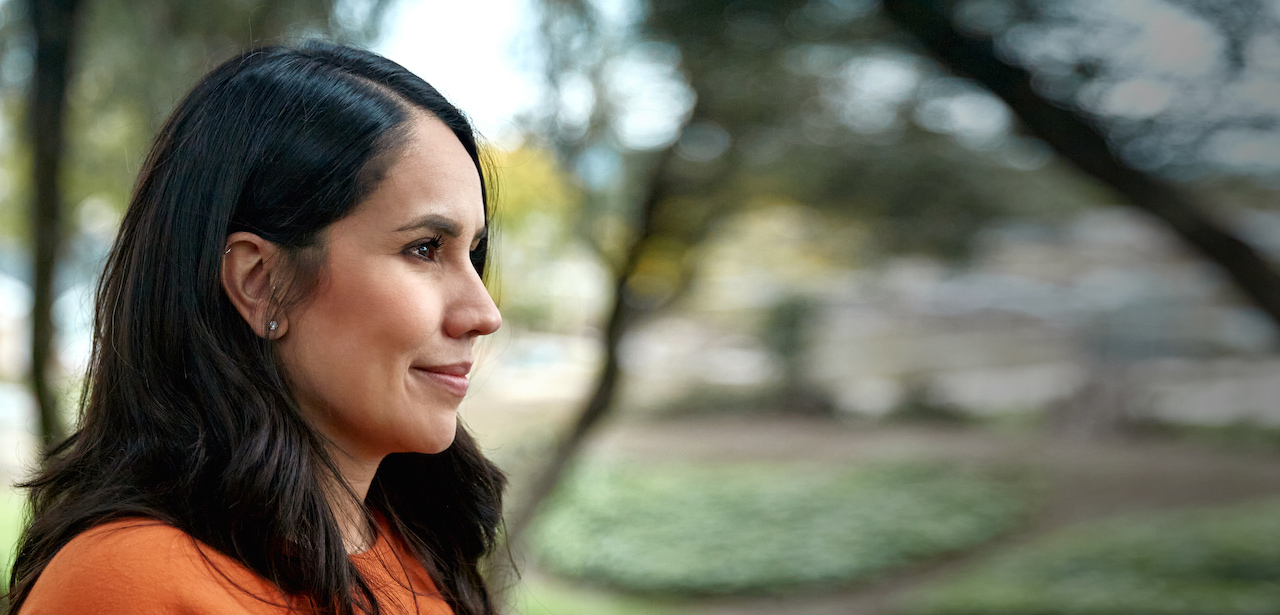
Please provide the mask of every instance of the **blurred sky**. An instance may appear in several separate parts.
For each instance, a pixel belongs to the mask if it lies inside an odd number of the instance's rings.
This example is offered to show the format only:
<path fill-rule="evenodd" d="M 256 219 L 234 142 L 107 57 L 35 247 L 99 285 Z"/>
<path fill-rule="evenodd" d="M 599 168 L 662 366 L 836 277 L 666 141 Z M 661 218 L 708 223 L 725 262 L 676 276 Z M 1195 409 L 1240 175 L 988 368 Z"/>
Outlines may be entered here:
<path fill-rule="evenodd" d="M 539 62 L 532 46 L 537 17 L 529 0 L 469 0 L 465 2 L 434 0 L 398 0 L 388 12 L 376 50 L 427 80 L 470 116 L 484 137 L 501 141 L 512 140 L 515 129 L 514 118 L 541 102 L 542 92 L 538 76 Z"/>
<path fill-rule="evenodd" d="M 522 141 L 516 118 L 523 114 L 536 114 L 547 93 L 543 84 L 544 58 L 536 39 L 539 17 L 532 0 L 475 0 L 468 2 L 448 2 L 440 0 L 398 0 L 388 12 L 381 31 L 381 40 L 373 48 L 427 80 L 470 116 L 483 136 L 506 146 Z M 683 117 L 692 106 L 693 98 L 678 72 L 678 58 L 665 45 L 631 45 L 610 63 L 606 79 L 613 97 L 614 124 L 622 144 L 633 149 L 651 149 L 667 145 L 676 135 Z M 579 76 L 570 75 L 561 86 L 559 114 L 569 125 L 586 121 L 595 102 L 588 83 Z M 616 39 L 630 39 L 640 5 L 632 0 L 599 0 L 593 3 L 604 25 Z"/>

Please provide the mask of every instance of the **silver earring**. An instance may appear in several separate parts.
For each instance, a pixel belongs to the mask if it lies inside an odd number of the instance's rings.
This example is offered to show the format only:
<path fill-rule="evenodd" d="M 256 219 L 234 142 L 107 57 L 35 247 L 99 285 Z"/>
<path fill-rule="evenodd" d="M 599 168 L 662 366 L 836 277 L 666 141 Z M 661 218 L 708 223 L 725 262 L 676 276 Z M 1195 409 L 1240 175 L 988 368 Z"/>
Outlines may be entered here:
<path fill-rule="evenodd" d="M 270 320 L 268 327 L 269 331 L 273 332 L 277 330 L 278 326 L 278 325 L 277 321 L 273 320 L 271 322 Z"/>
<path fill-rule="evenodd" d="M 224 251 L 224 255 L 229 254 L 231 250 L 231 247 L 229 247 Z"/>

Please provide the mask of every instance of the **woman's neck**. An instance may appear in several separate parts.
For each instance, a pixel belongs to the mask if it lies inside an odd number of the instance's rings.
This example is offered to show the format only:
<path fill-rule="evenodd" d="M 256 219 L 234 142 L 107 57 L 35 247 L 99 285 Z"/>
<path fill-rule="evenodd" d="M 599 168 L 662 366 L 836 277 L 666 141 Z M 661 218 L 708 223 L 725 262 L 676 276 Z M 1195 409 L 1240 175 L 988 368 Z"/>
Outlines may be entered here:
<path fill-rule="evenodd" d="M 381 460 L 373 461 L 361 460 L 339 451 L 334 454 L 334 460 L 347 489 L 335 486 L 327 495 L 334 517 L 338 524 L 346 550 L 349 554 L 362 552 L 371 548 L 376 538 L 368 524 L 363 504 L 366 498 L 373 479 Z M 357 498 L 352 499 L 352 494 Z"/>

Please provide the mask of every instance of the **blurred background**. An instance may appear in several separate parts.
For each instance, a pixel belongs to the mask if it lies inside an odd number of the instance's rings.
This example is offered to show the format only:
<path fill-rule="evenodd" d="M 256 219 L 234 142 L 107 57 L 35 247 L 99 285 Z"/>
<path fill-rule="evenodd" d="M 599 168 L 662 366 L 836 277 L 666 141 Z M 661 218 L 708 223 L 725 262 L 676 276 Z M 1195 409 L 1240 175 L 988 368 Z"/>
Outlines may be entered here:
<path fill-rule="evenodd" d="M 1280 612 L 1280 50 L 1280 2 L 1268 0 L 350 0 L 0 0 L 0 469 L 8 485 L 34 468 L 42 445 L 72 429 L 90 343 L 91 293 L 150 139 L 176 100 L 209 68 L 251 44 L 318 36 L 371 47 L 421 75 L 472 116 L 485 139 L 498 186 L 497 268 L 490 286 L 504 312 L 504 328 L 484 344 L 462 416 L 512 478 L 506 532 L 520 577 L 501 577 L 514 613 L 1226 614 Z M 0 543 L 9 550 L 22 519 L 21 495 L 0 491 Z"/>

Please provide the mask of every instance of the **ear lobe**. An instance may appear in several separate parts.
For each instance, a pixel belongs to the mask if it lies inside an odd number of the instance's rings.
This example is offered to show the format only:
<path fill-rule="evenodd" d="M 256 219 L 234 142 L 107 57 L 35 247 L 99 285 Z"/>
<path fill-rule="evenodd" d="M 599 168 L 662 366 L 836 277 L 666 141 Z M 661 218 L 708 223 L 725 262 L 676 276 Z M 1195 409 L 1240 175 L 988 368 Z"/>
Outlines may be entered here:
<path fill-rule="evenodd" d="M 237 232 L 228 236 L 222 262 L 221 281 L 225 293 L 240 314 L 257 335 L 271 339 L 280 338 L 288 328 L 282 314 L 276 314 L 271 279 L 274 258 L 278 250 L 276 245 L 254 234 L 246 232 Z M 270 322 L 275 322 L 276 326 L 272 328 Z"/>

